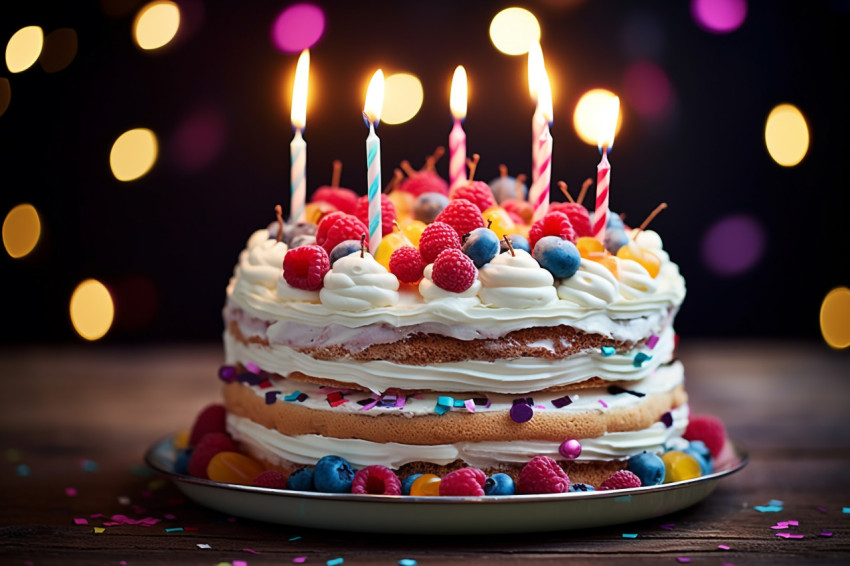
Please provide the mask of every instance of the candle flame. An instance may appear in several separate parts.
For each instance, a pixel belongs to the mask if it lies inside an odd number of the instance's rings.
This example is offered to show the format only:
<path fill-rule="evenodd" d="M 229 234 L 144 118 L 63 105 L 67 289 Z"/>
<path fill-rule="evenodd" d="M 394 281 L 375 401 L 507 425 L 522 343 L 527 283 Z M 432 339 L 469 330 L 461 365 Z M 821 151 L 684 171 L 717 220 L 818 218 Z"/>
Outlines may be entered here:
<path fill-rule="evenodd" d="M 468 88 L 467 85 L 467 76 L 464 66 L 458 65 L 454 72 L 451 86 L 450 101 L 450 107 L 453 118 L 457 120 L 461 120 L 465 119 L 467 111 Z"/>
<path fill-rule="evenodd" d="M 306 121 L 306 116 L 307 96 L 310 60 L 309 50 L 304 49 L 299 57 L 296 68 L 292 97 L 291 108 L 291 123 L 294 128 L 300 130 L 304 129 Z"/>
<path fill-rule="evenodd" d="M 547 123 L 551 124 L 553 120 L 553 105 L 551 87 L 547 73 L 541 59 L 541 66 L 537 69 L 537 73 L 534 82 L 536 84 L 537 96 L 537 110 L 542 116 Z"/>
<path fill-rule="evenodd" d="M 380 121 L 383 104 L 384 94 L 384 76 L 382 70 L 378 69 L 371 79 L 368 87 L 364 107 L 364 116 L 370 124 L 376 124 Z"/>
<path fill-rule="evenodd" d="M 529 92 L 533 101 L 537 103 L 538 93 L 538 88 L 537 79 L 541 72 L 545 72 L 545 66 L 541 47 L 538 42 L 534 42 L 529 49 L 528 54 L 527 67 Z"/>
<path fill-rule="evenodd" d="M 601 152 L 603 148 L 611 149 L 613 146 L 615 133 L 619 115 L 620 102 L 619 97 L 613 95 L 601 111 L 599 118 L 598 147 Z"/>

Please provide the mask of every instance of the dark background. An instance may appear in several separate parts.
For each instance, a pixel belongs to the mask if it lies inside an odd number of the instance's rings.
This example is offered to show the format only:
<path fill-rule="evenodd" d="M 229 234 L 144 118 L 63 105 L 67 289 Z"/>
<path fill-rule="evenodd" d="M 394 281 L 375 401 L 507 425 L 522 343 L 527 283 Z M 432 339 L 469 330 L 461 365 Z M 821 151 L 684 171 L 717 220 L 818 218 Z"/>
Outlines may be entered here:
<path fill-rule="evenodd" d="M 75 29 L 80 44 L 73 62 L 61 72 L 47 73 L 38 64 L 19 75 L 0 69 L 11 85 L 11 105 L 0 118 L 0 209 L 4 215 L 22 201 L 34 204 L 41 217 L 43 234 L 35 250 L 24 259 L 0 258 L 4 304 L 1 330 L 3 343 L 81 341 L 67 316 L 70 295 L 79 282 L 92 276 L 109 286 L 116 301 L 116 322 L 103 342 L 219 340 L 224 289 L 238 253 L 253 230 L 272 221 L 275 203 L 288 204 L 290 87 L 297 55 L 278 52 L 270 40 L 270 25 L 289 1 L 184 1 L 184 26 L 175 43 L 160 52 L 141 52 L 132 41 L 131 27 L 141 1 L 55 2 L 5 1 L 0 8 L 0 44 L 25 25 Z M 848 202 L 847 162 L 850 1 L 751 1 L 744 25 L 730 34 L 709 34 L 693 22 L 687 1 L 549 1 L 517 3 L 535 13 L 542 25 L 542 46 L 555 88 L 553 180 L 565 179 L 576 192 L 584 178 L 594 175 L 599 153 L 578 139 L 570 121 L 580 94 L 599 86 L 622 94 L 624 73 L 635 61 L 650 61 L 665 71 L 672 88 L 672 102 L 662 119 L 643 119 L 622 96 L 623 125 L 612 154 L 611 208 L 637 224 L 662 200 L 671 206 L 652 223 L 687 279 L 688 297 L 676 323 L 682 336 L 817 338 L 819 305 L 830 288 L 850 284 L 846 233 Z M 463 63 L 470 79 L 469 115 L 465 123 L 469 152 L 481 153 L 480 177 L 491 179 L 502 161 L 514 172 L 529 172 L 531 103 L 526 86 L 526 59 L 498 53 L 488 37 L 490 19 L 510 2 L 316 2 L 327 16 L 324 37 L 313 47 L 307 127 L 309 192 L 330 180 L 332 160 L 343 160 L 342 184 L 365 194 L 365 129 L 361 114 L 366 85 L 374 70 L 414 73 L 422 81 L 426 99 L 417 117 L 402 125 L 380 125 L 385 181 L 402 158 L 418 167 L 437 145 L 446 145 L 451 123 L 447 97 L 453 68 Z M 710 227 L 725 217 L 744 214 L 763 229 L 764 249 L 750 269 L 732 276 L 713 272 L 702 259 L 701 244 Z M 804 112 L 812 137 L 803 163 L 788 169 L 774 163 L 764 145 L 764 124 L 770 109 L 787 101 Z M 109 169 L 109 150 L 119 134 L 134 127 L 152 128 L 161 143 L 158 161 L 146 176 L 126 184 L 115 180 Z M 201 163 L 179 158 L 185 124 L 211 124 L 212 150 Z M 444 157 L 437 170 L 445 177 L 448 164 Z"/>

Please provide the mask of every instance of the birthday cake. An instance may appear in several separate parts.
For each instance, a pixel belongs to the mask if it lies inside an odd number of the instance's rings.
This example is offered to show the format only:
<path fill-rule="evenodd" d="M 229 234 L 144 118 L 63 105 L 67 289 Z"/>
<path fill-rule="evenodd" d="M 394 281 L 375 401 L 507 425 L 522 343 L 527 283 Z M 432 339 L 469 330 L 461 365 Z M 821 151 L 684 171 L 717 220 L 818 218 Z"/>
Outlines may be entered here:
<path fill-rule="evenodd" d="M 591 237 L 589 212 L 579 203 L 556 203 L 536 222 L 525 225 L 525 215 L 486 184 L 472 180 L 461 187 L 413 194 L 401 183 L 382 199 L 383 237 L 373 256 L 368 250 L 365 196 L 349 212 L 328 212 L 345 189 L 332 188 L 308 207 L 308 221 L 290 225 L 277 221 L 251 235 L 228 284 L 223 315 L 226 364 L 220 369 L 224 402 L 220 417 L 234 450 L 260 465 L 251 470 L 275 470 L 282 488 L 366 493 L 459 494 L 536 493 L 638 486 L 670 479 L 671 464 L 678 476 L 710 472 L 710 452 L 683 439 L 690 420 L 682 367 L 675 358 L 676 338 L 672 323 L 685 295 L 685 282 L 654 231 L 627 228 L 611 213 L 605 239 Z M 212 451 L 203 449 L 194 473 L 205 476 Z"/>

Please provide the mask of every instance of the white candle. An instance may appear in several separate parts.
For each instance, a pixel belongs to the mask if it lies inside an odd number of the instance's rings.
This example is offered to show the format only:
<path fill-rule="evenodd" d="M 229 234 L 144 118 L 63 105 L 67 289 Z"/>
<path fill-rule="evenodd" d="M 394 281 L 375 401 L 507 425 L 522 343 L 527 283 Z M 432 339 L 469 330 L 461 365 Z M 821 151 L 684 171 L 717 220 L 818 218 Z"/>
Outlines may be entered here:
<path fill-rule="evenodd" d="M 290 222 L 296 223 L 304 220 L 306 196 L 306 143 L 302 135 L 306 120 L 306 107 L 310 57 L 308 50 L 303 50 L 299 58 L 296 69 L 291 106 L 291 123 L 296 132 L 290 145 L 290 187 L 291 191 L 290 206 Z"/>
<path fill-rule="evenodd" d="M 538 138 L 534 141 L 537 146 L 537 162 L 534 172 L 536 176 L 529 190 L 529 201 L 532 206 L 533 212 L 532 220 L 536 221 L 543 217 L 548 211 L 550 196 L 552 147 L 553 141 L 549 128 L 553 118 L 553 108 L 550 85 L 545 69 L 541 69 L 537 83 L 538 87 L 538 105 L 543 121 L 543 128 Z"/>
<path fill-rule="evenodd" d="M 369 251 L 374 256 L 382 238 L 381 169 L 380 140 L 376 134 L 375 127 L 379 123 L 383 104 L 384 92 L 384 77 L 380 68 L 373 76 L 368 86 L 364 110 L 364 117 L 369 127 L 369 132 L 366 142 L 367 170 L 369 237 Z"/>
<path fill-rule="evenodd" d="M 454 124 L 449 136 L 449 149 L 450 153 L 449 172 L 449 186 L 454 187 L 466 182 L 466 135 L 462 127 L 462 121 L 466 118 L 467 108 L 467 76 L 463 66 L 458 66 L 455 70 L 452 81 L 450 96 L 450 108 L 454 120 Z"/>
<path fill-rule="evenodd" d="M 613 97 L 600 118 L 600 130 L 598 136 L 598 147 L 603 156 L 597 168 L 597 182 L 594 221 L 592 229 L 594 238 L 604 245 L 605 235 L 609 210 L 608 204 L 610 183 L 611 167 L 607 157 L 609 151 L 613 146 L 614 138 L 619 112 L 619 97 Z"/>

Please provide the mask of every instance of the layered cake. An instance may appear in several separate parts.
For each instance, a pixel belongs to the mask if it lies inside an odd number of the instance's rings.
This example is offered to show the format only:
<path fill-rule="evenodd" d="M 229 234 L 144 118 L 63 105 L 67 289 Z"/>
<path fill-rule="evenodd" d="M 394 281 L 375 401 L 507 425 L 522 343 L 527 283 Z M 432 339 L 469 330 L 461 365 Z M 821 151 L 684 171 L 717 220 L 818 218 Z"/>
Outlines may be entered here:
<path fill-rule="evenodd" d="M 401 478 L 430 473 L 442 478 L 456 469 L 473 467 L 488 475 L 506 474 L 515 480 L 530 460 L 544 456 L 557 463 L 573 483 L 597 487 L 641 453 L 659 455 L 679 444 L 690 420 L 682 366 L 675 358 L 674 317 L 685 296 L 685 282 L 654 231 L 626 229 L 613 214 L 605 244 L 590 237 L 588 213 L 581 205 L 553 205 L 544 218 L 529 227 L 506 203 L 501 207 L 471 181 L 466 191 L 384 197 L 384 237 L 374 257 L 366 251 L 366 228 L 356 213 L 333 212 L 312 225 L 285 226 L 276 222 L 251 234 L 228 284 L 223 312 L 226 365 L 221 369 L 227 433 L 245 455 L 288 476 L 333 454 L 357 469 L 383 465 Z M 399 222 L 390 234 L 386 220 Z"/>

